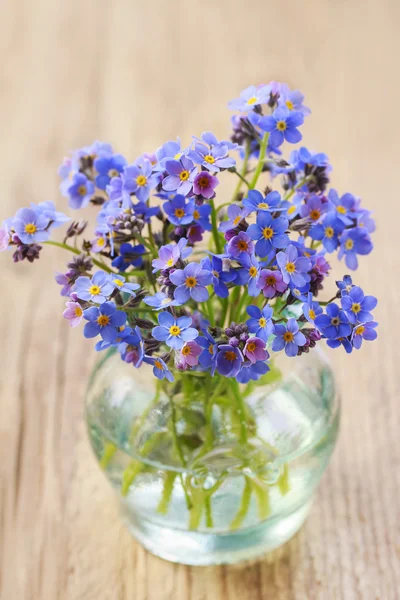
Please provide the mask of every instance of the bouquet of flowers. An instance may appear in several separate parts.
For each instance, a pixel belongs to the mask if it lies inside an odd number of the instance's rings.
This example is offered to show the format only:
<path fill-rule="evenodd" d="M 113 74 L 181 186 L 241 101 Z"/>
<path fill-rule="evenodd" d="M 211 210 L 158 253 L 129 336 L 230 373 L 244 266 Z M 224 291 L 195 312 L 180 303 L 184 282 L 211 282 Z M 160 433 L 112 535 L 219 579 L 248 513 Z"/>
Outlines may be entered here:
<path fill-rule="evenodd" d="M 209 422 L 213 401 L 224 395 L 233 403 L 232 426 L 242 444 L 248 443 L 252 423 L 245 404 L 245 388 L 273 378 L 273 353 L 282 352 L 294 359 L 324 341 L 332 348 L 342 347 L 349 353 L 377 337 L 372 313 L 378 301 L 354 284 L 349 274 L 337 282 L 337 292 L 330 300 L 320 300 L 330 268 L 329 255 L 336 252 L 350 270 L 357 269 L 359 256 L 370 254 L 375 225 L 370 213 L 352 193 L 340 194 L 330 186 L 331 166 L 325 153 L 315 153 L 300 145 L 284 158 L 283 144 L 298 144 L 302 139 L 301 127 L 311 111 L 303 104 L 303 94 L 275 81 L 265 85 L 249 87 L 228 104 L 233 111 L 230 140 L 220 140 L 208 130 L 183 147 L 179 139 L 166 142 L 153 153 L 145 153 L 131 164 L 108 144 L 97 142 L 72 152 L 59 167 L 60 189 L 73 211 L 91 205 L 96 212 L 94 232 L 86 238 L 87 221 L 79 220 L 69 223 L 63 243 L 49 240 L 53 229 L 70 220 L 49 201 L 18 210 L 15 216 L 5 220 L 0 229 L 0 250 L 12 249 L 15 262 L 38 259 L 44 245 L 60 246 L 71 254 L 66 271 L 55 276 L 67 301 L 64 316 L 72 327 L 82 326 L 84 337 L 96 339 L 95 349 L 101 352 L 112 347 L 133 369 L 148 365 L 172 398 L 183 390 L 188 403 L 207 389 L 204 419 Z M 182 464 L 188 465 L 194 453 L 204 452 L 212 437 L 212 430 L 195 443 L 175 436 L 175 445 Z M 230 175 L 236 185 L 231 199 L 217 197 L 220 178 Z M 123 485 L 127 491 L 133 480 L 127 476 Z"/>

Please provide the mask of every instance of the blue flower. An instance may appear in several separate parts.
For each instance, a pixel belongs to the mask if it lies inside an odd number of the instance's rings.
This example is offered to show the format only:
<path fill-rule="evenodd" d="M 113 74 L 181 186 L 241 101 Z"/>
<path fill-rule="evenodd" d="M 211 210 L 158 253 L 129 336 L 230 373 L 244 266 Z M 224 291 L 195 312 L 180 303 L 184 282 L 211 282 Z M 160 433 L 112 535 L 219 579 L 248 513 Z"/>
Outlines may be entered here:
<path fill-rule="evenodd" d="M 268 85 L 264 85 L 257 88 L 256 86 L 252 85 L 242 91 L 239 98 L 230 101 L 228 105 L 230 109 L 234 110 L 245 111 L 250 111 L 260 104 L 264 104 L 268 103 L 270 97 L 271 91 L 271 87 Z"/>
<path fill-rule="evenodd" d="M 313 294 L 308 292 L 307 298 L 307 302 L 304 303 L 302 307 L 304 315 L 308 322 L 314 325 L 315 319 L 318 315 L 322 314 L 323 310 L 319 303 L 313 300 Z"/>
<path fill-rule="evenodd" d="M 279 252 L 276 257 L 278 265 L 282 274 L 284 283 L 288 284 L 291 282 L 297 287 L 301 288 L 310 280 L 310 276 L 308 274 L 312 267 L 311 261 L 308 258 L 299 256 L 298 251 L 295 246 L 291 244 L 287 248 L 285 252 Z"/>
<path fill-rule="evenodd" d="M 153 308 L 153 310 L 159 310 L 164 309 L 170 306 L 178 306 L 179 304 L 178 302 L 163 292 L 158 292 L 153 296 L 146 296 L 143 300 L 144 303 Z"/>
<path fill-rule="evenodd" d="M 204 204 L 200 206 L 195 205 L 193 213 L 193 220 L 201 226 L 205 230 L 211 231 L 212 227 L 210 222 L 211 210 L 211 206 L 207 204 Z"/>
<path fill-rule="evenodd" d="M 105 190 L 111 179 L 119 176 L 127 162 L 123 156 L 119 154 L 115 154 L 110 156 L 104 156 L 97 158 L 94 162 L 94 166 L 98 173 L 95 179 L 96 186 L 100 189 Z"/>
<path fill-rule="evenodd" d="M 357 204 L 357 200 L 351 193 L 346 193 L 340 197 L 335 189 L 330 189 L 328 196 L 329 203 L 330 209 L 334 211 L 338 219 L 343 222 L 344 225 L 348 226 L 353 224 L 354 219 L 356 219 L 359 213 Z"/>
<path fill-rule="evenodd" d="M 12 222 L 12 226 L 20 241 L 24 244 L 30 244 L 44 242 L 49 239 L 49 228 L 50 222 L 49 218 L 36 209 L 28 208 L 23 208 L 18 210 Z"/>
<path fill-rule="evenodd" d="M 251 318 L 245 322 L 248 327 L 248 331 L 255 334 L 259 338 L 266 342 L 273 331 L 274 325 L 272 321 L 273 309 L 267 304 L 262 310 L 258 307 L 254 305 L 249 306 L 246 310 Z"/>
<path fill-rule="evenodd" d="M 134 331 L 131 330 L 128 334 L 123 336 L 122 341 L 119 345 L 118 349 L 121 355 L 122 360 L 128 363 L 133 365 L 136 369 L 140 367 L 144 359 L 144 344 L 140 330 L 137 326 Z"/>
<path fill-rule="evenodd" d="M 118 330 L 117 337 L 114 341 L 105 341 L 104 339 L 100 339 L 95 345 L 95 349 L 97 352 L 105 350 L 111 347 L 118 347 L 118 351 L 122 354 L 124 346 L 124 342 L 128 337 L 132 335 L 132 328 L 125 326 L 123 326 Z"/>
<path fill-rule="evenodd" d="M 272 212 L 285 210 L 285 209 L 289 204 L 285 202 L 285 207 L 282 203 L 282 200 L 279 192 L 275 191 L 269 192 L 264 198 L 262 194 L 257 190 L 249 190 L 246 197 L 243 200 L 243 206 L 247 209 L 249 213 L 256 211 L 267 211 Z"/>
<path fill-rule="evenodd" d="M 194 178 L 196 177 L 197 172 L 197 168 L 194 166 L 192 161 L 184 155 L 178 160 L 166 160 L 165 167 L 168 174 L 163 181 L 162 184 L 163 189 L 168 192 L 174 191 L 179 194 L 186 196 L 191 192 L 193 185 Z"/>
<path fill-rule="evenodd" d="M 217 172 L 221 169 L 227 169 L 235 166 L 236 162 L 234 158 L 229 157 L 229 149 L 225 142 L 218 142 L 217 138 L 210 132 L 203 132 L 201 136 L 201 141 L 195 141 L 194 149 L 189 151 L 187 155 L 194 163 L 200 165 L 209 171 L 213 172 Z"/>
<path fill-rule="evenodd" d="M 194 200 L 189 200 L 187 203 L 185 199 L 182 195 L 176 195 L 173 199 L 164 203 L 163 208 L 165 212 L 168 216 L 170 222 L 175 225 L 186 225 L 193 222 L 193 214 L 195 209 L 195 205 Z"/>
<path fill-rule="evenodd" d="M 329 206 L 327 202 L 322 201 L 321 197 L 316 195 L 312 195 L 306 198 L 305 203 L 300 206 L 300 216 L 303 218 L 309 218 L 311 222 L 317 223 L 322 215 L 327 212 Z"/>
<path fill-rule="evenodd" d="M 208 368 L 212 367 L 215 361 L 216 354 L 217 350 L 217 344 L 212 336 L 208 332 L 206 329 L 202 329 L 202 335 L 196 339 L 197 344 L 203 349 L 199 357 L 199 361 L 200 365 L 204 368 Z"/>
<path fill-rule="evenodd" d="M 310 287 L 310 283 L 306 283 L 304 286 L 298 287 L 294 285 L 292 280 L 289 286 L 290 290 L 290 294 L 298 300 L 305 302 L 307 301 L 307 294 L 309 293 Z"/>
<path fill-rule="evenodd" d="M 56 207 L 54 203 L 50 201 L 45 201 L 36 205 L 33 203 L 31 203 L 31 209 L 35 211 L 37 214 L 41 214 L 48 218 L 50 222 L 50 227 L 58 227 L 62 225 L 71 220 L 68 216 L 56 210 Z"/>
<path fill-rule="evenodd" d="M 239 372 L 244 359 L 243 355 L 239 348 L 234 347 L 228 344 L 223 344 L 218 346 L 218 348 L 215 360 L 215 367 L 218 373 L 226 377 L 235 377 Z"/>
<path fill-rule="evenodd" d="M 272 146 L 279 147 L 285 140 L 291 143 L 298 143 L 302 138 L 301 132 L 297 129 L 304 121 L 303 113 L 292 111 L 285 107 L 278 107 L 271 116 L 262 117 L 259 121 L 259 126 L 261 129 L 270 133 L 269 141 Z"/>
<path fill-rule="evenodd" d="M 236 277 L 236 273 L 232 270 L 225 271 L 223 268 L 223 260 L 217 256 L 205 257 L 201 262 L 201 267 L 205 270 L 211 273 L 212 278 L 211 283 L 217 296 L 224 298 L 228 297 L 229 292 L 226 284 L 232 282 Z"/>
<path fill-rule="evenodd" d="M 351 353 L 353 349 L 353 346 L 351 342 L 348 337 L 340 337 L 336 339 L 328 339 L 326 343 L 330 348 L 334 349 L 339 347 L 342 345 L 346 351 L 347 353 Z"/>
<path fill-rule="evenodd" d="M 152 260 L 153 272 L 154 273 L 161 269 L 168 269 L 173 267 L 177 263 L 179 259 L 186 259 L 192 252 L 192 248 L 187 247 L 188 240 L 185 238 L 181 238 L 177 243 L 173 243 L 162 246 L 159 250 L 159 258 Z"/>
<path fill-rule="evenodd" d="M 86 207 L 94 193 L 95 187 L 93 183 L 82 173 L 79 172 L 74 174 L 69 186 L 66 189 L 64 195 L 68 196 L 69 201 L 68 202 L 69 206 L 74 209 L 78 209 Z"/>
<path fill-rule="evenodd" d="M 179 138 L 177 138 L 177 141 L 168 141 L 158 148 L 156 152 L 156 156 L 158 163 L 154 166 L 154 170 L 161 172 L 165 171 L 166 161 L 172 159 L 179 160 L 186 151 L 181 149 L 181 143 Z"/>
<path fill-rule="evenodd" d="M 355 227 L 344 231 L 340 238 L 340 247 L 338 257 L 340 259 L 344 256 L 346 265 L 349 269 L 353 270 L 357 269 L 358 263 L 357 254 L 362 255 L 367 255 L 372 251 L 373 245 L 368 233 L 364 228 Z"/>
<path fill-rule="evenodd" d="M 134 194 L 140 202 L 146 202 L 149 197 L 151 189 L 157 185 L 158 180 L 158 176 L 152 174 L 152 170 L 153 168 L 150 160 L 142 157 L 135 164 L 127 166 L 124 169 L 122 179 L 122 191 L 129 195 Z"/>
<path fill-rule="evenodd" d="M 250 380 L 255 381 L 259 380 L 261 376 L 268 372 L 270 369 L 266 362 L 262 361 L 257 361 L 259 362 L 253 363 L 249 362 L 243 363 L 241 369 L 235 379 L 240 383 L 245 384 L 249 382 Z"/>
<path fill-rule="evenodd" d="M 243 254 L 238 261 L 241 266 L 237 271 L 235 285 L 248 285 L 248 294 L 252 297 L 256 297 L 260 294 L 261 288 L 257 286 L 259 271 L 260 273 L 260 264 L 254 255 Z"/>
<path fill-rule="evenodd" d="M 308 116 L 311 112 L 309 108 L 303 105 L 304 95 L 300 91 L 296 90 L 290 90 L 289 86 L 285 84 L 281 84 L 281 89 L 278 101 L 278 106 L 284 106 L 291 111 L 296 111 L 301 112 L 304 116 Z"/>
<path fill-rule="evenodd" d="M 184 343 L 195 339 L 199 336 L 197 329 L 190 327 L 193 318 L 184 316 L 176 319 L 171 313 L 165 311 L 158 314 L 158 321 L 159 325 L 153 328 L 152 333 L 153 336 L 156 340 L 164 342 L 170 347 L 176 350 L 182 349 Z"/>
<path fill-rule="evenodd" d="M 133 297 L 137 295 L 133 292 L 140 288 L 140 285 L 136 283 L 131 283 L 125 279 L 122 275 L 116 275 L 112 274 L 111 277 L 111 282 L 115 289 L 117 289 L 121 292 L 127 293 Z"/>
<path fill-rule="evenodd" d="M 286 325 L 282 324 L 275 324 L 273 332 L 276 337 L 273 341 L 272 346 L 272 351 L 279 351 L 285 348 L 285 352 L 288 357 L 295 357 L 298 353 L 298 348 L 306 344 L 306 338 L 299 328 L 298 322 L 293 318 L 289 318 Z"/>
<path fill-rule="evenodd" d="M 164 360 L 159 357 L 155 357 L 145 356 L 144 362 L 153 366 L 153 373 L 157 378 L 161 380 L 165 378 L 171 382 L 175 380 L 171 372 L 168 368 Z"/>
<path fill-rule="evenodd" d="M 330 212 L 325 217 L 322 223 L 312 226 L 309 232 L 310 237 L 314 240 L 322 241 L 324 248 L 329 252 L 333 252 L 337 247 L 339 243 L 338 237 L 342 232 L 344 228 L 343 222 L 339 220 L 335 214 Z"/>
<path fill-rule="evenodd" d="M 353 287 L 352 279 L 350 275 L 345 275 L 342 281 L 336 281 L 336 284 L 340 291 L 342 297 L 348 294 L 354 286 Z"/>
<path fill-rule="evenodd" d="M 355 349 L 360 349 L 363 340 L 370 341 L 374 341 L 377 337 L 377 333 L 374 329 L 377 327 L 378 323 L 374 321 L 370 321 L 368 322 L 362 323 L 354 327 L 351 340 L 353 345 Z"/>
<path fill-rule="evenodd" d="M 191 298 L 198 302 L 204 302 L 208 300 L 209 294 L 206 286 L 211 284 L 213 276 L 212 276 L 211 272 L 203 268 L 200 264 L 195 263 L 191 263 L 183 269 L 178 269 L 170 273 L 170 279 L 173 284 L 178 286 L 175 290 L 174 295 L 175 299 L 181 304 L 183 304 Z"/>
<path fill-rule="evenodd" d="M 110 276 L 103 271 L 97 271 L 92 278 L 85 276 L 78 277 L 75 284 L 74 291 L 79 299 L 92 302 L 99 304 L 105 303 L 107 298 L 111 295 L 114 289 L 114 286 L 111 282 Z"/>
<path fill-rule="evenodd" d="M 335 339 L 349 336 L 351 332 L 351 326 L 345 312 L 340 309 L 338 305 L 334 303 L 331 303 L 326 306 L 326 314 L 321 314 L 316 317 L 315 324 L 318 329 L 323 335 L 329 339 Z"/>
<path fill-rule="evenodd" d="M 144 246 L 140 244 L 134 246 L 128 243 L 123 243 L 120 247 L 119 252 L 119 256 L 114 259 L 111 264 L 121 272 L 125 271 L 128 267 L 132 265 L 136 267 L 140 267 L 143 262 L 141 255 L 145 253 L 146 251 Z"/>
<path fill-rule="evenodd" d="M 120 310 L 118 310 L 113 302 L 105 302 L 99 307 L 91 307 L 85 310 L 83 314 L 84 318 L 89 322 L 85 324 L 84 331 L 84 336 L 87 338 L 92 338 L 99 335 L 107 342 L 114 342 L 117 338 L 119 333 L 118 329 L 124 326 L 127 318 L 126 313 Z"/>
<path fill-rule="evenodd" d="M 249 212 L 247 209 L 242 209 L 236 204 L 229 204 L 227 212 L 228 220 L 224 221 L 220 223 L 218 229 L 223 232 L 230 231 L 228 230 L 235 229 L 240 223 L 240 222 L 248 216 Z"/>
<path fill-rule="evenodd" d="M 251 239 L 256 240 L 255 251 L 260 257 L 266 257 L 274 248 L 277 249 L 286 248 L 290 241 L 288 236 L 285 232 L 289 225 L 288 220 L 284 217 L 278 217 L 274 218 L 270 213 L 262 211 L 257 213 L 256 224 L 251 224 L 247 230 L 247 234 Z"/>
<path fill-rule="evenodd" d="M 373 296 L 365 296 L 363 291 L 360 287 L 354 286 L 349 292 L 349 293 L 341 298 L 341 304 L 343 309 L 346 313 L 351 324 L 364 323 L 373 319 L 372 315 L 370 311 L 376 307 L 377 303 L 377 299 Z"/>

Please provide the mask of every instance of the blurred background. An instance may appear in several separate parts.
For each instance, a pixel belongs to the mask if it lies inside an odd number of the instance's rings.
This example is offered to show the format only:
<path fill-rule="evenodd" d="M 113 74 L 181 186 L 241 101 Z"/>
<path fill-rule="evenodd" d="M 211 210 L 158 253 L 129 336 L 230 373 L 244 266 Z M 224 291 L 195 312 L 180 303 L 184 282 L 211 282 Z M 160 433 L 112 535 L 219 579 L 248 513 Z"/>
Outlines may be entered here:
<path fill-rule="evenodd" d="M 230 135 L 230 113 L 226 103 L 248 85 L 280 80 L 303 92 L 312 113 L 302 128 L 305 143 L 310 150 L 327 152 L 333 166 L 332 181 L 337 190 L 361 196 L 365 207 L 373 209 L 377 223 L 374 253 L 361 260 L 356 282 L 380 299 L 376 314 L 380 322 L 378 342 L 348 356 L 340 351 L 330 353 L 338 374 L 344 406 L 341 438 L 331 466 L 324 479 L 310 518 L 300 534 L 285 547 L 258 563 L 241 567 L 197 569 L 170 565 L 149 555 L 132 540 L 119 521 L 114 497 L 92 458 L 83 423 L 83 397 L 88 374 L 95 358 L 91 343 L 69 328 L 62 318 L 64 304 L 52 275 L 65 266 L 63 252 L 47 248 L 38 262 L 13 264 L 10 252 L 0 255 L 0 354 L 0 433 L 1 437 L 0 536 L 0 597 L 5 600 L 90 599 L 287 599 L 397 599 L 400 587 L 399 490 L 399 377 L 396 359 L 399 326 L 400 261 L 397 251 L 398 142 L 400 134 L 399 24 L 400 10 L 397 0 L 317 0 L 244 3 L 233 0 L 204 1 L 74 0 L 3 0 L 0 23 L 0 221 L 32 201 L 55 200 L 62 211 L 69 212 L 58 190 L 57 168 L 67 151 L 97 139 L 109 142 L 130 160 L 179 135 L 185 144 L 206 129 L 223 139 Z M 343 264 L 334 263 L 336 279 L 347 272 Z"/>

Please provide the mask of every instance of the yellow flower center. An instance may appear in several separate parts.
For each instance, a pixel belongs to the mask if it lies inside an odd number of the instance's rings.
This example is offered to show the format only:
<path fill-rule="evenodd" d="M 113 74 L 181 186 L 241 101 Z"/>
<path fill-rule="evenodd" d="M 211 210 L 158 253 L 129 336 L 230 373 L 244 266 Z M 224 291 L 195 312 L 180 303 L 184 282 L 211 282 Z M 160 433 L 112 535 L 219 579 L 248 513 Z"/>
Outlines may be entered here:
<path fill-rule="evenodd" d="M 141 187 L 145 186 L 147 182 L 147 180 L 146 176 L 142 175 L 140 175 L 136 177 L 136 184 Z"/>
<path fill-rule="evenodd" d="M 354 241 L 351 239 L 347 239 L 345 243 L 345 247 L 347 250 L 351 250 L 354 246 Z"/>
<path fill-rule="evenodd" d="M 98 238 L 97 241 L 97 245 L 100 246 L 104 246 L 105 242 L 104 238 Z"/>
<path fill-rule="evenodd" d="M 336 211 L 340 214 L 346 214 L 346 209 L 342 206 L 340 205 L 336 207 Z"/>
<path fill-rule="evenodd" d="M 82 308 L 80 306 L 76 306 L 75 309 L 75 316 L 77 317 L 81 317 L 83 313 Z"/>
<path fill-rule="evenodd" d="M 215 158 L 211 155 L 206 155 L 204 158 L 205 162 L 207 162 L 209 164 L 214 164 L 215 162 Z"/>
<path fill-rule="evenodd" d="M 287 126 L 286 122 L 282 120 L 277 122 L 276 127 L 279 131 L 284 132 L 286 130 Z"/>
<path fill-rule="evenodd" d="M 272 228 L 268 227 L 266 227 L 265 229 L 264 227 L 262 234 L 265 239 L 270 239 L 272 238 L 274 233 Z"/>
<path fill-rule="evenodd" d="M 295 205 L 291 205 L 288 209 L 287 212 L 288 214 L 292 214 L 294 211 L 295 213 L 296 207 Z"/>
<path fill-rule="evenodd" d="M 264 209 L 268 209 L 269 207 L 268 203 L 262 202 L 257 205 L 259 207 L 257 208 Z"/>
<path fill-rule="evenodd" d="M 357 314 L 361 311 L 361 307 L 360 303 L 353 303 L 352 306 L 352 311 Z"/>
<path fill-rule="evenodd" d="M 259 320 L 259 323 L 260 327 L 264 328 L 266 325 L 266 319 L 263 317 L 262 316 Z"/>
<path fill-rule="evenodd" d="M 83 184 L 79 186 L 77 191 L 80 196 L 85 196 L 87 192 L 87 190 L 86 185 L 83 185 Z"/>
<path fill-rule="evenodd" d="M 233 220 L 233 223 L 235 226 L 238 225 L 238 224 L 241 220 L 241 218 L 242 217 L 238 216 Z"/>
<path fill-rule="evenodd" d="M 115 279 L 114 282 L 118 287 L 122 287 L 124 285 L 124 281 L 123 281 L 119 279 Z"/>
<path fill-rule="evenodd" d="M 315 311 L 312 309 L 309 310 L 309 315 L 310 319 L 314 320 L 316 318 Z"/>
<path fill-rule="evenodd" d="M 119 173 L 117 169 L 113 168 L 108 171 L 108 176 L 111 178 L 120 176 L 119 175 Z"/>
<path fill-rule="evenodd" d="M 335 317 L 331 319 L 331 325 L 335 326 L 336 327 L 340 324 L 340 320 L 339 317 Z"/>
<path fill-rule="evenodd" d="M 334 235 L 334 231 L 332 227 L 329 226 L 325 228 L 325 237 L 330 238 L 332 238 Z"/>
<path fill-rule="evenodd" d="M 247 242 L 243 240 L 239 240 L 238 245 L 238 249 L 241 251 L 247 251 L 248 247 L 248 246 Z"/>
<path fill-rule="evenodd" d="M 198 210 L 194 210 L 193 215 L 194 219 L 197 220 L 200 218 L 200 214 Z"/>
<path fill-rule="evenodd" d="M 166 297 L 168 298 L 163 299 L 161 303 L 163 305 L 169 304 L 170 302 L 170 298 Z"/>
<path fill-rule="evenodd" d="M 187 170 L 183 170 L 179 175 L 181 181 L 186 181 L 189 177 L 189 172 Z"/>
<path fill-rule="evenodd" d="M 177 336 L 179 335 L 181 330 L 180 329 L 177 325 L 174 325 L 170 327 L 169 332 L 172 336 Z"/>
<path fill-rule="evenodd" d="M 36 231 L 37 230 L 36 225 L 32 223 L 27 223 L 29 224 L 26 224 L 24 229 L 27 234 L 34 234 Z"/>
<path fill-rule="evenodd" d="M 174 263 L 173 259 L 169 259 L 166 264 L 167 264 L 168 267 L 172 267 Z"/>
<path fill-rule="evenodd" d="M 92 285 L 89 289 L 89 293 L 92 295 L 99 295 L 101 290 L 100 291 L 100 287 L 96 285 Z"/>
<path fill-rule="evenodd" d="M 210 344 L 208 350 L 211 355 L 213 355 L 214 351 L 214 347 L 213 344 Z"/>
<path fill-rule="evenodd" d="M 257 97 L 254 96 L 249 99 L 248 99 L 247 103 L 250 105 L 254 105 L 257 101 Z"/>
<path fill-rule="evenodd" d="M 156 367 L 159 369 L 163 369 L 163 366 L 161 362 L 157 360 L 155 360 L 154 365 Z"/>
<path fill-rule="evenodd" d="M 292 342 L 294 338 L 293 333 L 289 331 L 286 331 L 283 335 L 283 337 L 284 341 L 288 343 L 288 342 Z"/>
<path fill-rule="evenodd" d="M 185 285 L 190 288 L 192 288 L 196 286 L 197 284 L 197 279 L 194 277 L 191 276 L 187 277 L 185 281 Z"/>
<path fill-rule="evenodd" d="M 294 263 L 293 262 L 289 262 L 286 264 L 286 268 L 287 272 L 291 273 L 295 272 L 296 268 Z"/>
<path fill-rule="evenodd" d="M 219 279 L 219 273 L 215 270 L 213 270 L 212 273 L 212 275 L 218 279 Z"/>
<path fill-rule="evenodd" d="M 316 220 L 318 220 L 321 214 L 319 209 L 314 209 L 310 211 L 310 218 L 315 221 Z"/>
<path fill-rule="evenodd" d="M 191 351 L 190 347 L 188 346 L 184 346 L 182 349 L 182 354 L 185 356 L 189 355 Z"/>
<path fill-rule="evenodd" d="M 225 352 L 225 359 L 229 361 L 235 361 L 236 359 L 236 355 L 234 351 L 229 350 Z"/>
<path fill-rule="evenodd" d="M 174 157 L 175 160 L 179 160 L 181 158 L 182 154 L 181 152 L 178 152 Z"/>
<path fill-rule="evenodd" d="M 289 110 L 293 110 L 294 109 L 294 105 L 293 104 L 290 100 L 286 100 L 286 103 L 285 101 L 286 106 Z"/>
<path fill-rule="evenodd" d="M 183 217 L 185 213 L 183 209 L 181 208 L 176 208 L 174 212 L 174 213 L 177 218 L 181 218 Z"/>
<path fill-rule="evenodd" d="M 249 342 L 247 345 L 247 350 L 250 352 L 254 352 L 255 348 L 256 350 L 256 346 L 255 342 Z"/>
<path fill-rule="evenodd" d="M 355 330 L 355 334 L 357 335 L 361 335 L 365 330 L 365 327 L 363 325 L 359 325 Z"/>
<path fill-rule="evenodd" d="M 257 274 L 257 268 L 255 266 L 251 266 L 249 270 L 249 273 L 251 277 L 255 277 Z"/>
<path fill-rule="evenodd" d="M 97 323 L 101 326 L 105 326 L 109 324 L 109 320 L 110 320 L 108 316 L 106 315 L 100 315 L 97 319 Z"/>

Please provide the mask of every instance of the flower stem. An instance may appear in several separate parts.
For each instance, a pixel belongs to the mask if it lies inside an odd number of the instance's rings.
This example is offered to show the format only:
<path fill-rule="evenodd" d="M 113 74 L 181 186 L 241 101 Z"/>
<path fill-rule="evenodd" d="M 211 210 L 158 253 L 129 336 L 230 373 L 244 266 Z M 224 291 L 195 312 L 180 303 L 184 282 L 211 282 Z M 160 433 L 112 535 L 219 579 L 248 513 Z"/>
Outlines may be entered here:
<path fill-rule="evenodd" d="M 289 471 L 288 466 L 286 463 L 283 468 L 283 472 L 278 481 L 278 486 L 282 495 L 284 495 L 290 490 L 289 475 Z"/>
<path fill-rule="evenodd" d="M 172 494 L 173 490 L 174 483 L 178 473 L 171 471 L 167 471 L 164 476 L 164 480 L 162 496 L 158 505 L 157 511 L 162 514 L 167 514 Z"/>
<path fill-rule="evenodd" d="M 244 179 L 247 172 L 247 168 L 250 154 L 250 144 L 247 140 L 246 145 L 244 158 L 241 171 L 240 170 L 240 174 L 236 171 L 235 170 L 236 174 L 238 174 L 240 178 L 234 192 L 233 196 L 232 201 L 235 201 L 241 189 L 242 184 L 244 180 L 248 186 L 250 186 L 249 185 L 245 179 Z"/>
<path fill-rule="evenodd" d="M 234 397 L 236 401 L 240 424 L 240 440 L 243 444 L 247 443 L 247 431 L 246 408 L 245 403 L 242 394 L 240 393 L 239 386 L 236 380 L 232 379 L 228 379 L 228 382 L 231 388 Z"/>
<path fill-rule="evenodd" d="M 264 134 L 261 142 L 258 163 L 252 179 L 249 186 L 250 189 L 254 189 L 257 183 L 263 168 L 268 144 L 269 134 L 268 132 Z"/>
<path fill-rule="evenodd" d="M 252 490 L 253 488 L 251 482 L 249 478 L 245 477 L 245 483 L 241 501 L 238 511 L 235 517 L 231 523 L 230 528 L 231 530 L 235 530 L 239 528 L 242 524 L 248 512 L 249 507 L 251 499 Z"/>
<path fill-rule="evenodd" d="M 269 493 L 269 488 L 252 479 L 252 484 L 254 493 L 256 497 L 258 509 L 258 515 L 260 520 L 264 520 L 267 519 L 271 512 Z"/>
<path fill-rule="evenodd" d="M 212 209 L 211 215 L 212 225 L 212 231 L 215 244 L 216 250 L 218 254 L 221 254 L 223 249 L 222 246 L 220 234 L 218 230 L 215 205 L 213 200 L 210 200 L 211 209 Z"/>

